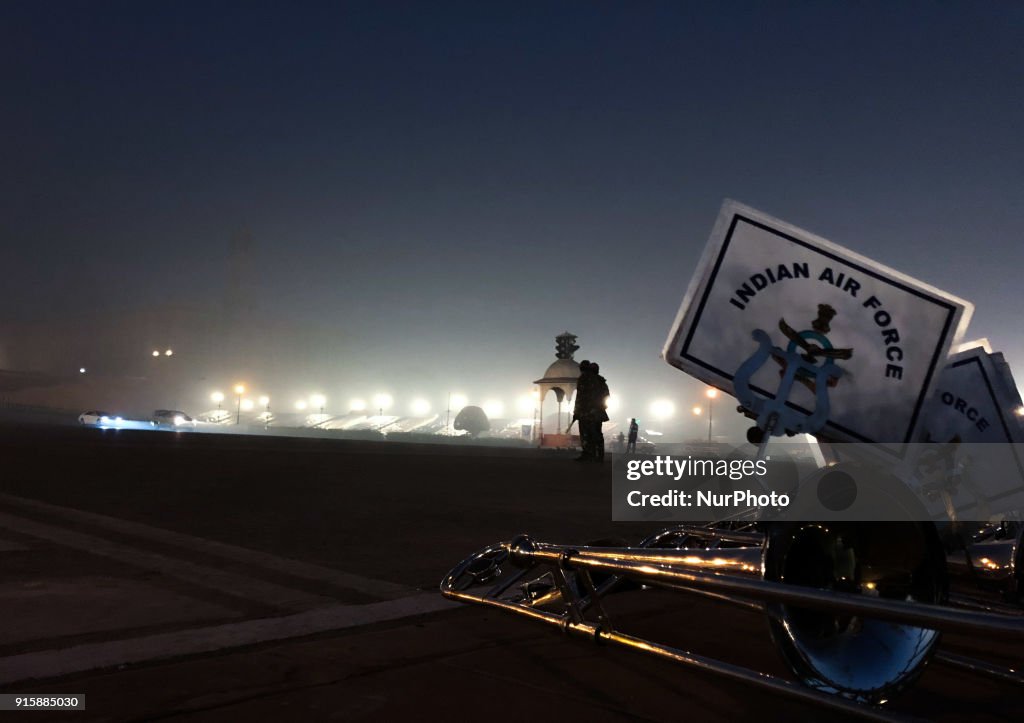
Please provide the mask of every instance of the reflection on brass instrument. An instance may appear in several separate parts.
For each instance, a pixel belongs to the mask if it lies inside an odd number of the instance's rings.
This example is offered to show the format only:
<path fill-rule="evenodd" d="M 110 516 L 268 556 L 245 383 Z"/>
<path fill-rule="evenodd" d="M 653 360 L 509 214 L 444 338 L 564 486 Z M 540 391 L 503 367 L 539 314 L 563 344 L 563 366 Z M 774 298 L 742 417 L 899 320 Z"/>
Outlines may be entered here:
<path fill-rule="evenodd" d="M 948 568 L 951 574 L 968 579 L 983 589 L 997 591 L 1007 602 L 1020 603 L 1024 594 L 1024 523 L 1018 520 L 1009 520 L 994 524 L 977 525 L 971 529 L 966 523 L 942 525 L 947 552 Z"/>
<path fill-rule="evenodd" d="M 453 568 L 440 585 L 447 598 L 504 609 L 556 627 L 568 634 L 648 653 L 708 672 L 750 683 L 796 699 L 883 720 L 891 719 L 881 705 L 912 683 L 936 653 L 941 631 L 1024 640 L 1024 616 L 973 611 L 949 606 L 945 550 L 933 523 L 897 523 L 732 523 L 706 527 L 682 525 L 663 530 L 634 547 L 578 546 L 542 543 L 523 536 L 482 549 Z M 763 610 L 768 616 L 770 635 L 788 666 L 802 685 L 620 632 L 614 626 L 603 602 L 608 594 L 629 584 L 680 590 Z M 942 662 L 1021 683 L 1019 673 L 977 660 L 939 653 Z"/>

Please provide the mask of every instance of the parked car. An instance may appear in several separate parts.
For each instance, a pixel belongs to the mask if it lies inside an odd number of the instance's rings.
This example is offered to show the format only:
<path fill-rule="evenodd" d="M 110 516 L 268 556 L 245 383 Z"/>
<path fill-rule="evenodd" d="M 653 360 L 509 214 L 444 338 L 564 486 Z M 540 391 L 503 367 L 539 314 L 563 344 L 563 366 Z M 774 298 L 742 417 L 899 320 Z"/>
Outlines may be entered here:
<path fill-rule="evenodd" d="M 104 427 L 111 426 L 117 426 L 124 422 L 122 417 L 105 411 L 95 410 L 90 410 L 82 413 L 78 418 L 79 423 L 84 425 Z"/>
<path fill-rule="evenodd" d="M 196 425 L 195 420 L 183 412 L 178 410 L 162 410 L 154 411 L 150 421 L 153 426 L 158 428 L 187 429 L 194 429 Z"/>

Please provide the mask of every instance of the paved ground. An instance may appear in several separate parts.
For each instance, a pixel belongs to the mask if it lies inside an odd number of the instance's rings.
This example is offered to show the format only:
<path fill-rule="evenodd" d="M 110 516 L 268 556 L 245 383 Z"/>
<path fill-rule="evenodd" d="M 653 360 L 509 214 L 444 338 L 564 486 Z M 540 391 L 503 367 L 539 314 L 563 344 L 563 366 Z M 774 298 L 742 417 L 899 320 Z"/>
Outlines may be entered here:
<path fill-rule="evenodd" d="M 595 647 L 497 612 L 448 604 L 436 591 L 438 580 L 454 563 L 479 547 L 526 530 L 539 539 L 574 542 L 614 536 L 637 540 L 654 526 L 610 523 L 610 473 L 551 452 L 244 437 L 111 432 L 41 427 L 0 431 L 0 692 L 86 693 L 89 710 L 73 714 L 76 720 L 283 720 L 424 720 L 470 716 L 503 721 L 558 718 L 566 721 L 834 719 L 838 716 L 629 652 Z M 761 615 L 683 595 L 644 591 L 615 596 L 611 604 L 626 631 L 785 676 Z M 1023 690 L 934 664 L 894 710 L 940 720 L 1017 718 L 1024 700 Z M 1017 647 L 986 651 L 1008 661 L 1020 660 Z M 44 720 L 70 717 L 36 712 Z"/>

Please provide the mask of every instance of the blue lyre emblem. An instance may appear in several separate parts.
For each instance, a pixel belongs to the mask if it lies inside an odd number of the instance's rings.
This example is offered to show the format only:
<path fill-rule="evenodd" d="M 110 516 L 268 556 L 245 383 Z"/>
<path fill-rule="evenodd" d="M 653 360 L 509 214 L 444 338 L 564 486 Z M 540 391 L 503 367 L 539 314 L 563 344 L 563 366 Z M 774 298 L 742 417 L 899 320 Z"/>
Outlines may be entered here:
<path fill-rule="evenodd" d="M 812 328 L 798 333 L 781 318 L 778 327 L 790 341 L 785 350 L 774 345 L 765 330 L 757 329 L 752 332 L 753 339 L 758 342 L 758 350 L 740 365 L 734 377 L 734 387 L 737 398 L 743 408 L 756 417 L 758 428 L 764 433 L 775 435 L 818 432 L 828 420 L 830 409 L 828 389 L 835 386 L 844 371 L 835 363 L 834 359 L 850 359 L 853 349 L 835 349 L 826 335 L 830 330 L 829 323 L 837 312 L 828 304 L 818 304 L 818 317 L 812 323 Z M 774 359 L 781 367 L 781 380 L 773 398 L 762 398 L 750 389 L 750 378 L 770 359 Z M 815 409 L 809 414 L 787 405 L 795 381 L 809 388 L 815 396 Z"/>

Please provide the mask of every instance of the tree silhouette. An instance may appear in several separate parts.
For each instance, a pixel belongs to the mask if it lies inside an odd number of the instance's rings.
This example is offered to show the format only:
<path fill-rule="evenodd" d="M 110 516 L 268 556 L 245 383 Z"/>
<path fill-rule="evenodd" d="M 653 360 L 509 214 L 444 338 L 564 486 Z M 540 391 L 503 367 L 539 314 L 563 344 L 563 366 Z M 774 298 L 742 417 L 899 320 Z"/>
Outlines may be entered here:
<path fill-rule="evenodd" d="M 454 428 L 457 430 L 466 431 L 469 435 L 474 437 L 490 429 L 490 424 L 486 414 L 483 409 L 477 406 L 465 406 L 458 414 L 454 422 Z"/>

